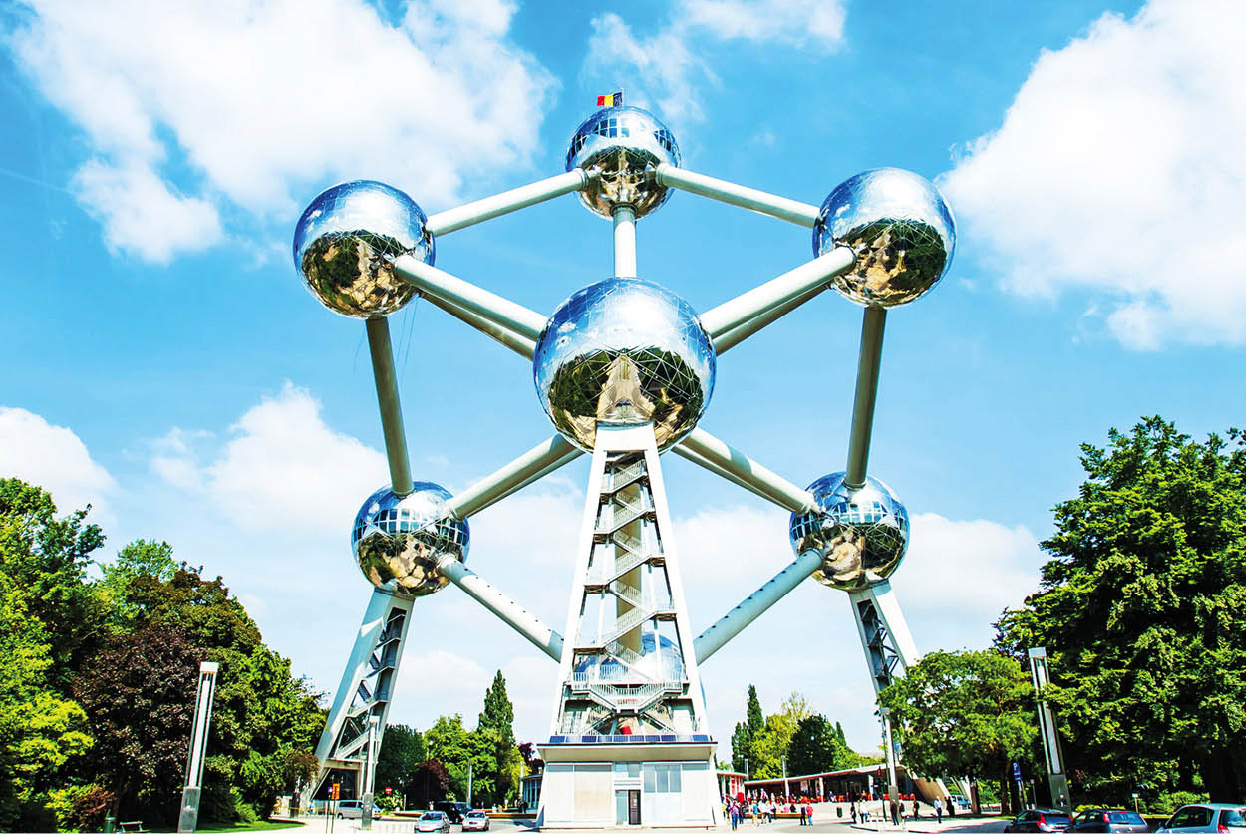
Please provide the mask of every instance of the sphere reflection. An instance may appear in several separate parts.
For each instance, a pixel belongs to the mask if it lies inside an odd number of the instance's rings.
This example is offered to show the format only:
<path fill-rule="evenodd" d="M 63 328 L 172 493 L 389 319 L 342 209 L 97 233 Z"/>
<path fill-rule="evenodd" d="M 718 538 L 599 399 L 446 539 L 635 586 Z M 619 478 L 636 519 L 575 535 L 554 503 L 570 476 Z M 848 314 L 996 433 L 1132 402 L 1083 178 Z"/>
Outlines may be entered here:
<path fill-rule="evenodd" d="M 845 473 L 837 472 L 819 479 L 807 487 L 817 501 L 817 509 L 791 516 L 789 534 L 794 551 L 799 555 L 811 549 L 822 551 L 822 565 L 813 575 L 820 583 L 846 591 L 863 589 L 890 576 L 902 561 L 909 539 L 908 512 L 888 486 L 869 476 L 864 487 L 852 489 L 844 483 Z"/>
<path fill-rule="evenodd" d="M 834 288 L 842 295 L 864 306 L 892 307 L 908 303 L 929 291 L 948 272 L 955 246 L 955 223 L 946 202 L 933 184 L 919 175 L 898 168 L 881 168 L 860 173 L 837 186 L 824 201 L 813 231 L 813 250 L 816 257 L 828 253 L 837 246 L 849 246 L 857 253 L 854 268 L 834 279 Z"/>
<path fill-rule="evenodd" d="M 593 446 L 598 422 L 629 425 L 652 422 L 660 450 L 672 445 L 694 428 L 709 403 L 714 385 L 716 358 L 712 343 L 695 312 L 684 300 L 655 284 L 635 278 L 611 278 L 576 292 L 554 312 L 538 340 L 534 357 L 534 376 L 539 399 L 554 425 L 569 441 L 589 451 Z"/>
<path fill-rule="evenodd" d="M 293 247 L 295 264 L 311 293 L 329 309 L 347 316 L 366 317 L 397 312 L 416 294 L 415 288 L 398 277 L 391 266 L 399 255 L 410 254 L 431 265 L 434 261 L 434 242 L 425 230 L 427 219 L 420 207 L 406 194 L 380 182 L 361 180 L 341 184 L 324 191 L 308 206 L 297 224 Z"/>
<path fill-rule="evenodd" d="M 433 593 L 446 586 L 447 580 L 436 571 L 439 560 L 449 555 L 461 562 L 465 561 L 469 542 L 467 521 L 445 517 L 445 506 L 452 494 L 435 483 L 417 481 L 411 494 L 399 497 L 388 487 L 383 487 L 371 495 L 359 510 L 352 529 L 351 546 L 357 563 L 367 579 L 377 588 L 406 596 L 420 596 Z"/>
<path fill-rule="evenodd" d="M 593 212 L 608 218 L 613 216 L 614 209 L 620 206 L 630 206 L 638 219 L 660 207 L 669 197 L 669 189 L 656 183 L 649 170 L 664 161 L 678 167 L 681 154 L 672 133 L 652 114 L 638 107 L 620 106 L 598 110 L 580 125 L 570 143 L 566 159 L 566 170 L 570 171 L 578 167 L 595 176 L 580 194 L 582 202 Z"/>

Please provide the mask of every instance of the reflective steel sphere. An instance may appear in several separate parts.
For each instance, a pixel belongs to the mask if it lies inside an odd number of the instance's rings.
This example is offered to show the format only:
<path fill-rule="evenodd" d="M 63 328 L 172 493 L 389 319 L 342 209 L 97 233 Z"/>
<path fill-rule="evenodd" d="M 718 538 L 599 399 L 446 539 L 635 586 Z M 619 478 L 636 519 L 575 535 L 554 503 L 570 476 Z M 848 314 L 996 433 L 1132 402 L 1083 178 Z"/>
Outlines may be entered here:
<path fill-rule="evenodd" d="M 554 312 L 538 339 L 534 359 L 534 376 L 539 399 L 554 425 L 568 440 L 589 451 L 593 448 L 598 422 L 635 425 L 652 421 L 659 449 L 672 445 L 694 428 L 708 405 L 714 386 L 716 357 L 711 340 L 693 309 L 682 299 L 656 284 L 633 278 L 611 278 L 577 291 Z"/>
<path fill-rule="evenodd" d="M 397 312 L 416 294 L 415 288 L 395 275 L 391 264 L 398 256 L 409 253 L 431 265 L 434 261 L 434 240 L 424 231 L 427 219 L 420 207 L 406 194 L 380 182 L 361 180 L 340 184 L 322 192 L 308 207 L 297 224 L 293 247 L 295 264 L 312 294 L 332 311 L 348 316 L 367 317 Z"/>
<path fill-rule="evenodd" d="M 352 529 L 351 544 L 356 561 L 367 579 L 377 588 L 406 596 L 421 596 L 436 592 L 447 584 L 447 580 L 436 571 L 438 561 L 448 555 L 461 562 L 465 561 L 469 542 L 469 529 L 466 521 L 445 517 L 444 507 L 451 494 L 439 485 L 429 482 L 416 481 L 412 494 L 400 498 L 388 487 L 383 487 L 371 495 L 359 510 Z"/>
<path fill-rule="evenodd" d="M 596 176 L 580 194 L 581 200 L 594 213 L 610 218 L 617 206 L 631 206 L 637 219 L 660 207 L 669 196 L 668 188 L 655 182 L 650 169 L 665 161 L 677 167 L 680 163 L 680 153 L 673 134 L 654 116 L 641 108 L 622 106 L 600 109 L 579 126 L 570 143 L 566 159 L 566 170 L 570 171 L 578 167 Z"/>
<path fill-rule="evenodd" d="M 857 253 L 854 268 L 834 279 L 834 288 L 843 296 L 865 306 L 892 307 L 908 303 L 929 291 L 948 272 L 955 246 L 955 224 L 949 208 L 934 184 L 917 174 L 897 168 L 879 168 L 860 173 L 837 186 L 824 201 L 812 234 L 814 257 L 828 253 L 837 246 L 849 246 Z"/>
<path fill-rule="evenodd" d="M 813 575 L 820 583 L 846 591 L 863 589 L 890 576 L 900 564 L 906 550 L 909 536 L 908 512 L 888 486 L 869 476 L 864 487 L 853 491 L 844 484 L 845 473 L 839 472 L 824 476 L 807 487 L 817 501 L 818 509 L 790 517 L 789 538 L 797 556 L 813 548 L 822 552 L 822 565 Z"/>

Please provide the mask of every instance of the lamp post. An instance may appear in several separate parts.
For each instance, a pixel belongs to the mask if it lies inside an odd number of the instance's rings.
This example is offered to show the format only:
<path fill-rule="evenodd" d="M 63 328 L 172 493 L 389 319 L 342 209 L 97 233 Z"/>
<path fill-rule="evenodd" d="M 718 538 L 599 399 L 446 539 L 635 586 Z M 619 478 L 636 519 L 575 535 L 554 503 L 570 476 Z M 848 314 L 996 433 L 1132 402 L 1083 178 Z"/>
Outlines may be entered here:
<path fill-rule="evenodd" d="M 187 834 L 195 831 L 200 800 L 204 762 L 208 737 L 216 675 L 218 671 L 218 663 L 204 660 L 200 665 L 194 722 L 188 758 L 186 777 L 178 823 L 178 834 Z"/>
<path fill-rule="evenodd" d="M 790 791 L 788 783 L 786 764 L 786 755 L 781 755 L 781 762 L 784 785 L 784 797 L 785 803 L 790 795 Z"/>
<path fill-rule="evenodd" d="M 370 831 L 372 826 L 372 816 L 375 770 L 377 755 L 377 732 L 381 716 L 373 714 L 369 717 L 364 780 L 364 790 L 362 798 L 361 821 L 361 830 Z"/>
<path fill-rule="evenodd" d="M 1054 717 L 1045 697 L 1045 691 L 1049 680 L 1048 673 L 1047 652 L 1045 647 L 1033 647 L 1028 652 L 1038 706 L 1038 717 L 1047 762 L 1049 788 L 1053 805 L 1067 811 L 1070 806 L 1067 780 L 1063 770 L 1058 739 L 1055 728 Z"/>
<path fill-rule="evenodd" d="M 896 766 L 894 744 L 893 746 L 890 718 L 890 710 L 886 707 L 879 707 L 879 713 L 883 730 L 886 759 L 888 768 L 889 786 L 889 797 L 892 802 L 898 802 L 899 797 Z M 889 809 L 883 808 L 883 817 L 889 813 Z"/>

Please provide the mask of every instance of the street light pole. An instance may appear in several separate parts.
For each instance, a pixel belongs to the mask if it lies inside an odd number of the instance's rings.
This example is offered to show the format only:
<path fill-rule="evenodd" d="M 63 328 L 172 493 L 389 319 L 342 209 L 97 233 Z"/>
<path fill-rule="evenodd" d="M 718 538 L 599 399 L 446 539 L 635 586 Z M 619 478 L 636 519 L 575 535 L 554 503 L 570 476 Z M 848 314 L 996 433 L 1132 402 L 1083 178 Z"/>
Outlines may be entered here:
<path fill-rule="evenodd" d="M 784 784 L 784 801 L 786 802 L 788 797 L 790 796 L 790 792 L 787 775 L 786 762 L 786 755 L 781 756 L 781 761 Z"/>
<path fill-rule="evenodd" d="M 194 721 L 189 751 L 186 778 L 178 820 L 178 833 L 183 834 L 195 831 L 201 795 L 202 780 L 218 664 L 210 661 L 202 661 L 200 667 Z"/>
<path fill-rule="evenodd" d="M 890 720 L 890 710 L 886 707 L 879 707 L 879 714 L 881 719 L 884 737 L 885 749 L 889 780 L 889 797 L 892 802 L 898 802 L 899 796 L 894 746 L 893 744 Z M 888 813 L 888 809 L 884 808 L 884 817 Z"/>
<path fill-rule="evenodd" d="M 364 779 L 361 815 L 361 830 L 370 832 L 372 825 L 372 815 L 376 758 L 376 740 L 380 717 L 374 714 L 369 717 Z"/>
<path fill-rule="evenodd" d="M 1068 811 L 1070 806 L 1067 781 L 1062 764 L 1058 739 L 1055 728 L 1053 713 L 1045 697 L 1045 691 L 1049 680 L 1048 673 L 1047 652 L 1045 647 L 1033 647 L 1028 652 L 1038 706 L 1039 723 L 1047 762 L 1049 788 L 1053 805 Z"/>

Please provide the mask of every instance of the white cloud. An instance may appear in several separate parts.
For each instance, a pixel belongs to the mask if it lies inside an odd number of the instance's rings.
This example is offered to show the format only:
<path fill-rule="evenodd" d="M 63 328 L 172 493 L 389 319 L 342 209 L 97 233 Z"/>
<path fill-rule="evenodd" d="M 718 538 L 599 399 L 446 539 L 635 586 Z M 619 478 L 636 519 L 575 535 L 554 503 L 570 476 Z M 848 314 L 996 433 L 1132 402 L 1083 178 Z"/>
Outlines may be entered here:
<path fill-rule="evenodd" d="M 11 42 L 19 64 L 42 92 L 83 129 L 94 154 L 74 179 L 79 198 L 103 222 L 109 245 L 148 260 L 166 261 L 179 252 L 199 250 L 221 238 L 219 216 L 241 207 L 240 229 L 279 216 L 283 223 L 311 196 L 309 190 L 328 181 L 368 177 L 391 181 L 427 208 L 455 199 L 466 178 L 487 177 L 508 166 L 527 164 L 555 83 L 548 72 L 507 38 L 514 5 L 500 0 L 410 0 L 400 23 L 392 24 L 364 0 L 227 0 L 219 3 L 26 0 L 29 12 Z"/>
<path fill-rule="evenodd" d="M 387 480 L 385 456 L 351 436 L 334 431 L 322 419 L 319 405 L 308 391 L 287 383 L 280 393 L 249 409 L 231 429 L 232 436 L 207 465 L 200 465 L 184 431 L 176 429 L 157 443 L 150 465 L 165 480 L 184 489 L 200 489 L 229 519 L 248 530 L 278 530 L 300 535 L 341 534 L 365 498 Z"/>
<path fill-rule="evenodd" d="M 593 32 L 584 66 L 585 74 L 602 83 L 627 86 L 630 103 L 656 107 L 666 119 L 673 121 L 700 121 L 704 116 L 699 89 L 716 85 L 720 82 L 708 63 L 698 56 L 703 45 L 717 41 L 743 41 L 799 48 L 837 49 L 842 43 L 845 12 L 842 0 L 683 0 L 673 9 L 667 21 L 652 34 L 638 36 L 621 16 L 610 11 L 592 19 Z"/>
<path fill-rule="evenodd" d="M 1215 0 L 1153 0 L 1131 20 L 1109 12 L 1096 21 L 1085 36 L 1040 56 L 997 130 L 976 140 L 941 182 L 961 220 L 970 245 L 990 250 L 1006 288 L 1022 296 L 1052 297 L 1075 290 L 1106 310 L 1107 331 L 1128 347 L 1145 350 L 1169 342 L 1241 344 L 1246 341 L 1246 286 L 1239 266 L 1246 261 L 1246 159 L 1239 151 L 1246 139 L 1246 94 L 1238 81 L 1246 72 L 1246 58 L 1237 35 L 1246 29 L 1246 5 Z"/>
<path fill-rule="evenodd" d="M 74 179 L 74 193 L 89 213 L 104 225 L 104 238 L 111 252 L 129 251 L 148 261 L 166 264 L 178 253 L 208 249 L 222 238 L 222 230 L 217 209 L 207 200 L 179 196 L 146 164 L 132 161 L 119 167 L 97 160 L 90 160 L 80 168 Z"/>
<path fill-rule="evenodd" d="M 43 488 L 50 493 L 60 512 L 65 513 L 93 505 L 92 522 L 103 523 L 109 518 L 108 497 L 116 493 L 117 484 L 111 474 L 92 458 L 86 445 L 71 429 L 51 424 L 41 416 L 20 408 L 0 406 L 0 477 L 16 477 Z"/>

